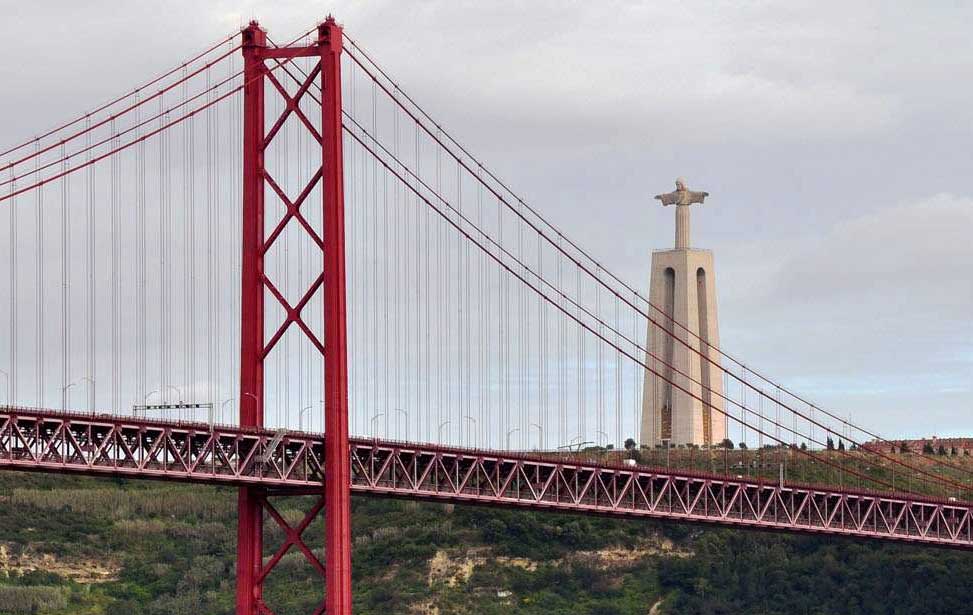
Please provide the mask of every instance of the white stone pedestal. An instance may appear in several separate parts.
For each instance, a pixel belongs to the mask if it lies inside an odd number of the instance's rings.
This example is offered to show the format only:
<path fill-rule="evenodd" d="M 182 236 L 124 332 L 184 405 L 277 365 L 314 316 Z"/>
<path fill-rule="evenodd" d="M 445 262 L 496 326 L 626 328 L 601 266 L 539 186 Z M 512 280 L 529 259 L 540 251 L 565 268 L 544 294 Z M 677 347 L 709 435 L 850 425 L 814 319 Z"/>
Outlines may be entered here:
<path fill-rule="evenodd" d="M 719 445 L 726 436 L 726 420 L 720 410 L 724 409 L 722 372 L 719 368 L 719 355 L 707 345 L 719 346 L 719 337 L 713 256 L 710 251 L 687 248 L 653 252 L 650 285 L 650 301 L 674 320 L 653 309 L 650 314 L 657 324 L 649 323 L 646 364 L 664 377 L 655 376 L 651 371 L 645 371 L 641 433 L 641 445 L 654 446 L 667 441 L 672 444 Z M 688 394 L 667 383 L 667 379 L 692 393 Z M 678 339 L 673 339 L 663 328 L 667 328 Z M 706 360 L 707 355 L 716 365 Z"/>

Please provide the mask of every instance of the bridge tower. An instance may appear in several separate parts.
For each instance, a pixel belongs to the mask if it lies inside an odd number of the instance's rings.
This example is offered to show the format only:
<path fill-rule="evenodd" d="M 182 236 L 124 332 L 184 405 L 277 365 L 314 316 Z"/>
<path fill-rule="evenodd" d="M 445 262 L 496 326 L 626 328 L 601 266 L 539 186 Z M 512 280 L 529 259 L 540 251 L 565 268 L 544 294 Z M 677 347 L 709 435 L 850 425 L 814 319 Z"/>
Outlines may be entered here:
<path fill-rule="evenodd" d="M 341 85 L 342 28 L 330 17 L 318 27 L 317 41 L 309 46 L 268 47 L 266 33 L 253 21 L 243 32 L 244 77 L 241 304 L 240 425 L 264 427 L 264 363 L 285 331 L 291 325 L 299 327 L 323 356 L 324 362 L 325 487 L 322 499 L 299 529 L 287 528 L 291 544 L 301 542 L 300 533 L 324 505 L 326 562 L 322 567 L 325 578 L 325 602 L 327 615 L 351 615 L 351 591 L 350 460 L 348 429 L 347 345 Z M 287 211 L 279 226 L 304 220 L 299 210 L 317 183 L 321 183 L 322 235 L 314 238 L 323 251 L 320 274 L 305 292 L 302 300 L 293 307 L 281 296 L 263 260 L 280 232 L 266 233 L 265 198 L 275 194 Z M 279 557 L 264 566 L 263 541 L 264 511 L 276 518 L 266 492 L 246 486 L 240 490 L 238 502 L 237 615 L 257 615 L 268 611 L 263 604 L 263 581 Z M 290 115 L 297 116 L 321 148 L 320 166 L 298 196 L 285 194 L 264 164 L 264 153 Z M 317 60 L 298 91 L 290 95 L 268 66 L 283 66 L 295 57 L 309 57 Z M 323 340 L 318 340 L 302 318 L 302 310 L 320 287 L 323 298 L 324 325 Z M 268 296 L 281 303 L 286 313 L 285 321 L 272 339 L 265 339 L 264 310 Z M 316 79 L 321 89 L 321 119 L 319 131 L 301 109 L 300 102 Z M 284 100 L 285 109 L 279 117 L 265 115 L 265 90 L 270 83 Z"/>
<path fill-rule="evenodd" d="M 723 413 L 723 383 L 718 354 L 714 349 L 719 343 L 714 262 L 712 251 L 695 249 L 690 246 L 690 207 L 694 204 L 702 204 L 708 193 L 689 190 L 681 177 L 676 183 L 677 191 L 656 196 L 664 206 L 674 205 L 676 212 L 675 249 L 652 252 L 649 301 L 659 310 L 652 309 L 648 331 L 646 363 L 664 378 L 645 371 L 641 428 L 641 445 L 712 445 L 721 443 L 726 436 L 726 421 Z M 688 394 L 679 386 L 693 393 Z"/>

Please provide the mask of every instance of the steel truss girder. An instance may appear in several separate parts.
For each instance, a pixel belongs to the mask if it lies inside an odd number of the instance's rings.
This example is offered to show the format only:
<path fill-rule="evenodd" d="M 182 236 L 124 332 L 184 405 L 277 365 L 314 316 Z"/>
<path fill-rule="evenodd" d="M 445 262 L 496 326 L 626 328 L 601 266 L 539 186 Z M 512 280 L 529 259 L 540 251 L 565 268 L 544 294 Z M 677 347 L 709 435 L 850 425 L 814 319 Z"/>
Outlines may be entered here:
<path fill-rule="evenodd" d="M 973 529 L 970 504 L 922 498 L 906 494 L 887 494 L 786 483 L 782 484 L 652 468 L 564 462 L 522 455 L 373 442 L 353 442 L 352 491 L 356 493 L 630 517 L 646 517 L 759 529 L 825 534 L 973 548 Z"/>
<path fill-rule="evenodd" d="M 108 416 L 76 415 L 39 411 L 0 411 L 0 468 L 76 472 L 94 475 L 111 475 L 270 487 L 320 486 L 323 480 L 323 443 L 319 437 L 295 433 L 287 434 L 273 449 L 274 431 L 238 427 L 210 427 L 206 424 L 170 422 Z"/>
<path fill-rule="evenodd" d="M 893 494 L 787 483 L 774 483 L 655 468 L 558 461 L 542 456 L 354 439 L 350 443 L 352 493 L 360 494 L 614 516 L 654 518 L 746 528 L 855 537 L 973 549 L 973 504 L 897 493 Z M 319 493 L 324 475 L 323 436 L 289 431 L 275 448 L 270 448 L 275 433 L 269 430 L 105 416 L 64 413 L 43 409 L 0 409 L 0 468 L 264 487 L 278 493 Z"/>

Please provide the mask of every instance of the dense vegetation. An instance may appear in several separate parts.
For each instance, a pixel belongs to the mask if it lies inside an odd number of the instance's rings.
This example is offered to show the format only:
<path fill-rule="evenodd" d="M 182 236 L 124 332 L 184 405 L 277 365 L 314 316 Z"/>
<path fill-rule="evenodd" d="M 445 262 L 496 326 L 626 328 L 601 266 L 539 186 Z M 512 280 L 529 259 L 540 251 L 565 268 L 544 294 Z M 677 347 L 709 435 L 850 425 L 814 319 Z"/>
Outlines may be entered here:
<path fill-rule="evenodd" d="M 354 502 L 356 612 L 362 615 L 400 613 L 477 614 L 607 614 L 690 613 L 827 614 L 850 613 L 973 613 L 967 581 L 973 574 L 973 554 L 807 537 L 759 534 L 667 524 L 357 498 Z M 227 489 L 0 472 L 0 614 L 96 615 L 229 614 L 233 610 L 235 492 Z M 278 615 L 311 613 L 320 600 L 321 581 L 305 556 L 292 548 L 269 578 L 265 597 Z M 282 516 L 293 526 L 312 503 L 304 497 L 275 500 Z M 319 519 L 304 534 L 320 558 L 323 528 Z M 268 558 L 284 536 L 267 520 Z"/>

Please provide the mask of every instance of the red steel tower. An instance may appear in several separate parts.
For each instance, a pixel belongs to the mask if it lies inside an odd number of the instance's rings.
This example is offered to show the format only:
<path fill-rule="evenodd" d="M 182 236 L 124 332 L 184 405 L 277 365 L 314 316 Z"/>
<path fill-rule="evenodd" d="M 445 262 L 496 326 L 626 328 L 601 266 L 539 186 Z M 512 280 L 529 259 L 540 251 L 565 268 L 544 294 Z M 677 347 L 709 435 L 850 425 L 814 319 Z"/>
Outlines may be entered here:
<path fill-rule="evenodd" d="M 341 81 L 342 28 L 330 17 L 318 27 L 317 42 L 305 47 L 268 47 L 266 33 L 253 21 L 243 32 L 244 77 L 242 229 L 240 422 L 242 426 L 264 426 L 264 362 L 288 327 L 297 325 L 324 357 L 325 467 L 324 501 L 326 533 L 325 602 L 327 615 L 351 614 L 350 473 L 348 422 L 347 358 Z M 263 564 L 263 515 L 268 506 L 264 492 L 244 487 L 239 494 L 237 585 L 237 614 L 246 615 L 265 613 L 262 590 L 266 575 L 279 558 L 273 558 L 266 568 Z M 264 257 L 290 220 L 296 220 L 323 251 L 322 270 L 296 305 L 289 305 L 264 268 Z M 321 146 L 321 165 L 298 196 L 291 200 L 264 166 L 264 152 L 292 113 Z M 295 94 L 290 95 L 272 70 L 298 57 L 312 57 L 318 59 Z M 322 185 L 323 228 L 320 238 L 301 214 L 301 207 L 319 181 Z M 302 317 L 302 311 L 320 287 L 324 298 L 324 339 L 319 341 Z M 264 334 L 264 303 L 269 294 L 283 306 L 286 316 L 279 330 L 267 341 Z M 322 94 L 320 132 L 299 106 L 315 79 L 319 79 Z M 268 236 L 265 225 L 265 192 L 268 186 L 284 206 L 287 213 Z M 269 82 L 284 100 L 284 110 L 266 133 L 265 87 Z M 291 529 L 289 541 L 300 542 L 300 533 Z"/>

